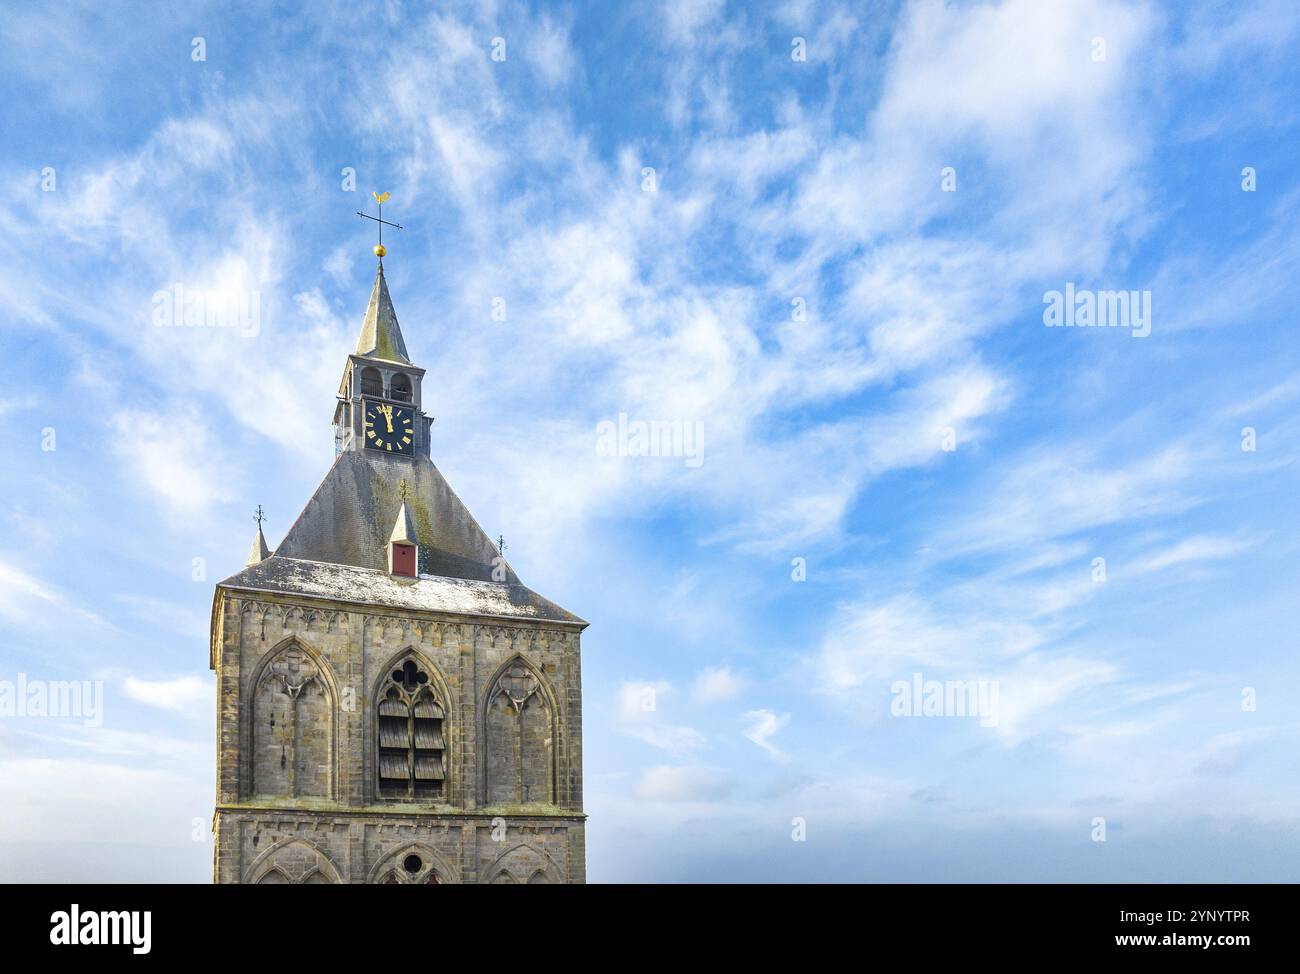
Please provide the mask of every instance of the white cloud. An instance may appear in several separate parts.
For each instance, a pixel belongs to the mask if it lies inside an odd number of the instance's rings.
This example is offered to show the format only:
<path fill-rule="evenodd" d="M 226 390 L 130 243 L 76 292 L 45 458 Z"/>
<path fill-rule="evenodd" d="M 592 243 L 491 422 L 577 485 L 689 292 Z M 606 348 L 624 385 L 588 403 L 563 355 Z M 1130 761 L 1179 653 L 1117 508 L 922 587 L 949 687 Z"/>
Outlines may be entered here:
<path fill-rule="evenodd" d="M 1066 180 L 1022 179 L 1027 153 L 997 153 L 1003 136 L 1052 144 L 1062 172 L 1076 180 L 1081 163 L 1094 167 L 1087 193 L 1111 192 L 1118 146 L 1141 152 L 1125 114 L 1127 62 L 1117 55 L 1103 68 L 1065 56 L 1082 23 L 1104 15 L 1114 49 L 1125 50 L 1146 25 L 1142 15 L 1120 8 L 1069 3 L 1054 18 L 1016 2 L 958 19 L 932 4 L 904 14 L 886 66 L 881 98 L 866 129 L 835 133 L 827 108 L 791 105 L 776 126 L 734 133 L 725 79 L 710 68 L 744 44 L 744 29 L 715 4 L 686 4 L 667 22 L 681 49 L 683 98 L 718 124 L 697 135 L 658 195 L 639 191 L 640 153 L 629 145 L 612 164 L 595 152 L 563 111 L 507 95 L 507 77 L 486 58 L 481 23 L 435 12 L 427 27 L 443 56 L 427 58 L 427 40 L 387 46 L 382 70 L 364 77 L 342 111 L 362 131 L 380 127 L 373 105 L 386 104 L 384 131 L 402 133 L 392 148 L 408 161 L 398 196 L 417 208 L 449 187 L 462 214 L 458 252 L 437 257 L 451 280 L 466 282 L 451 316 L 483 315 L 488 296 L 508 293 L 513 339 L 508 348 L 473 328 L 450 333 L 439 358 L 455 366 L 428 379 L 442 391 L 440 429 L 462 410 L 480 429 L 523 424 L 509 444 L 491 439 L 467 476 L 493 498 L 512 482 L 501 470 L 525 470 L 532 489 L 522 517 L 539 526 L 538 551 L 561 546 L 591 517 L 666 493 L 702 496 L 724 517 L 711 539 L 769 551 L 831 537 L 864 487 L 889 471 L 939 461 L 939 430 L 952 425 L 964 445 L 978 441 L 983 419 L 1008 406 L 1012 389 L 1004 376 L 975 358 L 969 342 L 1002 323 L 1019 281 L 1067 255 L 1062 246 L 1103 246 L 1109 227 L 1081 235 L 1073 219 L 1054 246 L 1023 238 L 1062 208 L 1034 209 L 985 239 L 939 238 L 924 225 L 934 211 L 933 160 L 957 138 L 978 137 L 1020 195 L 1051 200 Z M 170 255 L 162 273 L 187 285 L 261 290 L 266 324 L 254 344 L 180 328 L 137 335 L 141 354 L 157 364 L 181 360 L 184 385 L 216 394 L 241 424 L 304 454 L 326 440 L 312 388 L 328 400 L 354 321 L 336 319 L 326 302 L 280 297 L 287 236 L 242 165 L 241 151 L 278 123 L 302 135 L 291 93 L 254 111 L 223 102 L 202 116 L 167 119 L 138 151 L 110 161 L 57 220 L 61 233 L 97 233 L 93 241 Z M 707 477 L 686 478 L 668 464 L 599 461 L 590 445 L 593 422 L 621 411 L 652 418 L 701 418 L 707 423 Z M 846 304 L 769 336 L 764 303 L 802 293 L 816 310 L 821 269 L 860 252 L 864 233 L 875 235 L 868 258 L 851 257 Z M 177 189 L 194 166 L 221 185 L 223 233 L 159 223 L 155 196 Z M 808 401 L 826 404 L 899 377 L 908 376 L 868 422 L 815 422 L 800 433 L 772 436 L 784 412 Z M 762 270 L 760 283 L 702 282 L 693 254 L 718 231 L 734 230 L 745 261 Z M 555 20 L 526 18 L 528 42 L 513 49 L 551 83 L 563 82 L 569 29 Z M 150 478 L 182 513 L 212 501 L 213 480 L 190 475 L 191 465 L 155 462 Z M 120 330 L 148 297 L 121 293 L 103 327 Z M 809 242 L 800 256 L 775 260 L 776 245 L 790 236 L 792 207 Z M 957 65 L 989 64 L 995 74 L 986 85 L 952 87 Z M 522 171 L 546 179 L 545 197 L 500 192 Z M 575 398 L 541 379 L 592 379 Z M 697 102 L 701 79 L 716 80 L 716 112 Z M 346 263 L 336 247 L 326 272 L 342 281 Z M 546 403 L 519 400 L 532 388 L 554 392 Z M 859 218 L 881 207 L 896 214 L 887 222 Z M 819 13 L 842 36 L 851 22 Z M 416 296 L 396 289 L 400 316 Z M 794 198 L 771 191 L 794 177 Z M 843 206 L 827 204 L 838 193 L 856 194 Z M 274 383 L 257 363 L 276 362 Z M 1123 215 L 1113 191 L 1105 211 Z M 916 110 L 936 124 L 915 125 Z M 507 130 L 514 151 L 500 151 Z"/>
<path fill-rule="evenodd" d="M 189 516 L 207 512 L 213 505 L 233 499 L 234 495 L 230 488 L 230 466 L 224 463 L 206 424 L 189 410 L 178 409 L 174 411 L 121 410 L 112 417 L 113 445 L 126 471 L 163 501 L 171 514 Z"/>
<path fill-rule="evenodd" d="M 1217 734 L 1207 741 L 1201 750 L 1196 770 L 1202 773 L 1218 775 L 1233 774 L 1243 769 L 1249 760 L 1259 754 L 1261 744 L 1277 736 L 1276 728 L 1251 728 Z"/>
<path fill-rule="evenodd" d="M 1096 590 L 1084 562 L 1070 575 L 1016 583 L 998 569 L 933 592 L 924 599 L 912 594 L 846 604 L 828 628 L 814 661 L 822 692 L 838 703 L 842 711 L 866 722 L 882 722 L 889 714 L 889 689 L 897 680 L 911 680 L 918 672 L 924 680 L 977 681 L 996 688 L 996 711 L 991 731 L 1002 744 L 1014 745 L 1040 732 L 1058 729 L 1064 715 L 1073 714 L 1079 722 L 1098 704 L 1097 692 L 1125 681 L 1123 669 L 1095 651 L 1069 647 L 1074 610 Z"/>
<path fill-rule="evenodd" d="M 746 679 L 728 666 L 708 667 L 696 676 L 692 690 L 695 699 L 702 703 L 720 702 L 732 699 L 741 693 L 747 684 Z"/>
<path fill-rule="evenodd" d="M 7 398 L 0 398 L 0 417 L 4 417 L 13 412 L 31 408 L 35 402 L 34 397 L 11 397 Z"/>
<path fill-rule="evenodd" d="M 653 682 L 626 682 L 620 687 L 618 701 L 618 714 L 621 721 L 628 723 L 651 719 L 658 710 L 660 697 L 672 694 L 672 686 L 664 680 Z"/>
<path fill-rule="evenodd" d="M 51 720 L 42 723 L 32 722 L 25 729 L 12 731 L 15 740 L 25 739 L 38 745 L 44 757 L 63 749 L 70 754 L 94 753 L 117 758 L 132 758 L 141 763 L 154 760 L 174 762 L 192 767 L 206 763 L 211 753 L 208 742 L 198 738 L 181 738 L 164 735 L 155 731 L 128 731 L 76 720 Z M 59 757 L 55 761 L 72 763 L 75 758 Z"/>
<path fill-rule="evenodd" d="M 707 744 L 707 738 L 700 731 L 688 726 L 662 724 L 651 720 L 637 724 L 622 726 L 621 731 L 651 746 L 674 754 L 704 748 Z"/>
<path fill-rule="evenodd" d="M 543 16 L 538 24 L 529 32 L 524 55 L 546 86 L 555 87 L 564 85 L 573 77 L 577 60 L 572 49 L 568 28 L 556 23 L 548 17 Z"/>
<path fill-rule="evenodd" d="M 828 628 L 818 655 L 821 689 L 834 696 L 860 691 L 884 693 L 894 680 L 908 677 L 914 671 L 955 674 L 970 680 L 1040 645 L 1048 636 L 1042 624 L 995 615 L 996 608 L 988 605 L 982 615 L 968 615 L 963 604 L 952 623 L 936 617 L 929 603 L 914 596 L 899 596 L 882 602 L 868 601 L 846 605 Z"/>
<path fill-rule="evenodd" d="M 1188 481 L 1196 469 L 1197 453 L 1186 443 L 1172 443 L 1154 454 L 1146 451 L 1128 460 L 1103 459 L 1098 443 L 1045 441 L 1017 460 L 1004 465 L 987 491 L 982 491 L 971 510 L 939 535 L 939 546 L 950 555 L 1017 547 L 1023 552 L 1028 546 L 1063 538 L 1087 529 L 1149 517 L 1176 514 L 1197 503 L 1197 497 L 1188 490 Z"/>
<path fill-rule="evenodd" d="M 5 800 L 0 803 L 0 835 L 21 837 L 25 847 L 48 843 L 52 848 L 72 843 L 166 845 L 183 846 L 191 842 L 196 826 L 201 839 L 207 839 L 211 817 L 211 781 L 203 782 L 200 773 L 181 778 L 176 772 L 143 767 L 134 761 L 117 763 L 58 758 L 0 756 L 0 776 L 6 785 Z M 72 867 L 68 874 L 90 879 L 89 875 Z M 202 760 L 185 768 L 203 769 Z"/>
<path fill-rule="evenodd" d="M 1006 744 L 1016 744 L 1038 730 L 1058 728 L 1061 718 L 1083 710 L 1077 699 L 1120 680 L 1121 672 L 1117 666 L 1105 661 L 1068 657 L 1050 657 L 1044 654 L 1030 654 L 994 677 L 998 685 L 996 734 Z"/>
<path fill-rule="evenodd" d="M 619 689 L 618 726 L 620 731 L 653 747 L 675 753 L 697 749 L 707 745 L 707 739 L 702 733 L 692 727 L 667 723 L 661 719 L 661 705 L 674 691 L 667 681 L 640 683 L 626 683 Z"/>
<path fill-rule="evenodd" d="M 784 753 L 772 743 L 771 739 L 790 722 L 790 714 L 778 715 L 768 709 L 759 709 L 747 712 L 743 717 L 750 723 L 743 735 L 776 759 L 785 759 Z"/>
<path fill-rule="evenodd" d="M 704 802 L 715 801 L 725 798 L 733 792 L 735 786 L 725 774 L 711 769 L 696 767 L 677 767 L 661 765 L 646 770 L 636 788 L 636 794 L 639 799 L 660 802 Z"/>
<path fill-rule="evenodd" d="M 1239 538 L 1216 536 L 1194 536 L 1186 539 L 1172 546 L 1148 554 L 1130 563 L 1126 571 L 1136 574 L 1146 574 L 1190 563 L 1219 560 L 1230 558 L 1250 548 L 1252 542 Z"/>
<path fill-rule="evenodd" d="M 187 676 L 165 681 L 150 681 L 127 676 L 122 683 L 128 697 L 152 707 L 183 713 L 205 713 L 216 696 L 212 679 L 196 676 Z"/>
<path fill-rule="evenodd" d="M 1202 533 L 1167 544 L 1105 530 L 1189 511 L 1204 499 L 1206 450 L 1067 395 L 1034 400 L 1038 356 L 989 342 L 1000 329 L 1020 328 L 1040 278 L 1122 273 L 1152 218 L 1145 205 L 1151 130 L 1163 113 L 1159 30 L 1167 16 L 1149 5 L 1075 1 L 905 4 L 885 45 L 889 17 L 856 24 L 844 6 L 783 5 L 788 31 L 809 37 L 811 65 L 812 88 L 750 92 L 732 56 L 771 31 L 758 14 L 710 0 L 656 15 L 673 46 L 670 68 L 643 65 L 674 137 L 623 145 L 555 95 L 582 84 L 566 23 L 520 15 L 509 41 L 524 87 L 485 55 L 500 10 L 435 11 L 408 31 L 348 49 L 372 65 L 336 107 L 357 144 L 380 148 L 354 161 L 362 172 L 386 172 L 413 232 L 397 236 L 389 277 L 414 357 L 430 369 L 425 399 L 437 416 L 435 456 L 484 523 L 516 524 L 520 558 L 578 575 L 597 529 L 688 507 L 703 542 L 789 556 L 822 544 L 827 566 L 864 539 L 881 555 L 841 569 L 872 580 L 832 616 L 811 665 L 821 690 L 859 717 L 910 671 L 1001 681 L 1000 744 L 1039 740 L 1079 765 L 1134 768 L 1105 778 L 1137 790 L 1171 751 L 1156 735 L 1178 726 L 1177 715 L 1124 713 L 1200 687 L 1180 672 L 1132 674 L 1145 660 L 1131 647 L 1084 640 L 1082 606 L 1110 596 L 1086 578 L 1089 558 L 1106 553 L 1114 577 L 1205 564 L 1243 551 L 1237 535 Z M 98 329 L 83 355 L 102 384 L 116 380 L 97 358 L 98 340 L 134 359 L 120 370 L 165 404 L 197 402 L 196 410 L 112 406 L 146 435 L 117 452 L 153 496 L 192 522 L 239 490 L 239 458 L 219 455 L 240 432 L 325 460 L 328 408 L 374 272 L 368 232 L 322 244 L 311 232 L 340 213 L 333 155 L 323 160 L 300 107 L 322 78 L 304 61 L 294 76 L 259 77 L 257 91 L 215 87 L 126 150 L 83 158 L 50 195 L 15 177 L 0 213 L 0 297 L 16 319 L 60 331 L 69 344 Z M 1188 325 L 1250 313 L 1249 291 L 1276 301 L 1295 261 L 1293 219 L 1231 261 L 1208 255 L 1200 289 L 1158 278 Z M 706 421 L 706 468 L 694 477 L 677 465 L 595 457 L 593 425 L 618 413 Z M 256 338 L 147 326 L 150 292 L 177 279 L 193 287 L 261 291 L 266 324 Z M 1234 18 L 1193 16 L 1181 69 L 1282 52 L 1298 20 L 1266 4 Z M 644 563 L 622 565 L 629 609 L 696 639 L 721 587 L 703 550 L 694 588 L 656 587 Z M 627 684 L 619 693 L 615 729 L 670 754 L 705 747 L 711 738 L 678 718 L 672 683 Z M 855 773 L 854 754 L 799 798 L 853 823 L 901 805 L 926 785 Z M 925 558 L 890 560 L 895 534 L 845 542 L 840 527 L 903 470 Z M 734 794 L 728 772 L 666 765 L 645 772 L 635 795 L 684 805 Z M 108 98 L 66 65 L 105 66 L 105 52 L 70 48 L 76 17 L 61 17 L 56 30 L 21 27 L 63 81 Z M 0 616 L 31 617 L 68 602 L 28 570 L 0 568 Z M 769 754 L 816 726 L 811 715 L 787 731 L 789 701 L 746 713 L 745 735 Z M 1226 737 L 1204 750 L 1188 743 L 1175 770 L 1150 787 L 1174 790 L 1201 760 L 1205 774 L 1229 771 L 1242 748 Z M 127 696 L 155 707 L 186 698 L 209 713 L 210 688 L 132 677 Z M 698 704 L 736 699 L 743 678 L 721 666 L 697 675 L 687 696 Z M 1241 405 L 1270 446 L 1295 438 L 1249 414 L 1276 400 L 1243 395 Z M 1105 443 L 1067 438 L 1079 414 L 1118 433 Z M 110 753 L 148 754 L 146 735 L 97 738 Z M 195 620 L 136 602 L 162 624 L 189 630 Z M 937 192 L 939 167 L 958 165 L 958 194 Z M 488 323 L 486 300 L 507 296 L 509 322 Z M 659 167 L 660 193 L 638 190 L 641 165 Z M 742 750 L 729 712 L 713 741 Z M 942 428 L 956 429 L 958 456 L 940 451 Z M 807 300 L 807 320 L 787 320 L 793 295 Z M 1062 414 L 1035 439 L 1045 401 Z M 1096 34 L 1109 41 L 1105 63 L 1087 56 Z M 1179 345 L 1154 343 L 1176 369 Z M 1056 804 L 1025 815 L 1074 814 Z M 33 769 L 44 785 L 63 769 Z M 96 288 L 67 287 L 81 272 Z M 1252 456 L 1256 473 L 1277 451 Z"/>
<path fill-rule="evenodd" d="M 61 592 L 27 572 L 0 559 L 0 618 L 28 625 L 49 623 L 57 617 L 51 613 L 50 607 L 57 607 L 60 611 L 73 614 L 87 620 L 97 626 L 111 628 L 107 622 L 96 613 L 73 603 Z"/>
<path fill-rule="evenodd" d="M 0 561 L 0 614 L 12 619 L 26 617 L 34 611 L 46 611 L 34 608 L 33 599 L 37 603 L 53 604 L 60 601 L 58 596 L 37 579 L 5 562 Z"/>
<path fill-rule="evenodd" d="M 151 627 L 163 627 L 170 631 L 201 642 L 207 639 L 209 632 L 209 621 L 207 612 L 155 597 L 138 595 L 119 594 L 114 597 L 115 601 L 124 606 L 141 622 Z"/>

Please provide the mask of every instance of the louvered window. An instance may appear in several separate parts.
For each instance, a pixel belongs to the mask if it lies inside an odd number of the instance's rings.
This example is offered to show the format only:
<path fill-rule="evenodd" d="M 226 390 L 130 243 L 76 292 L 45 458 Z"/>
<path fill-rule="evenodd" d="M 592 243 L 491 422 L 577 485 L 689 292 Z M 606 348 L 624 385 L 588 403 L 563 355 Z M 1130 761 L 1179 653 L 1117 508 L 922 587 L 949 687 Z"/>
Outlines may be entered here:
<path fill-rule="evenodd" d="M 444 709 L 429 683 L 428 674 L 413 661 L 409 660 L 391 673 L 378 707 L 378 780 L 380 796 L 393 799 L 432 800 L 442 797 L 445 772 Z"/>

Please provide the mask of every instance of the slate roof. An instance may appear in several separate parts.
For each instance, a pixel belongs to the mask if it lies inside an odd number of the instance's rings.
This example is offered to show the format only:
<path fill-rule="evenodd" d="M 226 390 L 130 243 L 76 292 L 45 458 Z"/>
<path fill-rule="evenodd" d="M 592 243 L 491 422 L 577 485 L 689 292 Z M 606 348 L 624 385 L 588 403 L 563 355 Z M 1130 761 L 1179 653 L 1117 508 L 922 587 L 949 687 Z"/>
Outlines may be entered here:
<path fill-rule="evenodd" d="M 585 627 L 586 622 L 525 587 L 428 457 L 403 457 L 356 449 L 342 451 L 275 552 L 268 557 L 260 528 L 245 569 L 218 584 L 214 599 L 214 637 L 217 605 L 224 590 L 279 593 L 394 608 L 560 623 Z M 410 364 L 380 263 L 355 354 Z M 418 544 L 417 578 L 388 575 L 389 538 L 408 539 Z"/>
<path fill-rule="evenodd" d="M 249 567 L 219 584 L 221 589 L 255 592 L 280 593 L 395 608 L 512 619 L 566 623 L 585 627 L 586 622 L 520 584 L 509 584 L 423 575 L 414 579 L 392 576 L 385 571 L 276 556 Z"/>
<path fill-rule="evenodd" d="M 357 450 L 342 452 L 274 553 L 278 556 L 383 570 L 387 569 L 387 544 L 403 503 L 400 483 L 409 485 L 405 504 L 419 549 L 419 574 L 492 581 L 494 565 L 504 571 L 504 582 L 518 584 L 519 580 L 499 551 L 452 490 L 435 465 L 426 457 L 390 457 L 373 451 Z"/>

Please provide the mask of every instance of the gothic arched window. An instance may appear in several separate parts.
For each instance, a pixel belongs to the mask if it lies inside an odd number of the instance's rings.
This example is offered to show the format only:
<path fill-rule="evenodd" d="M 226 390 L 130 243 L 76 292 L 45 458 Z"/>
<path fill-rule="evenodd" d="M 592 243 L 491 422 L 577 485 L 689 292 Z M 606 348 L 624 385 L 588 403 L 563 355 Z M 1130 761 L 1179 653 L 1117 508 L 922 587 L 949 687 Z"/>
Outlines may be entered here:
<path fill-rule="evenodd" d="M 380 796 L 388 799 L 433 800 L 443 796 L 445 775 L 444 752 L 444 731 L 445 709 L 430 683 L 428 673 L 413 660 L 408 659 L 388 675 L 377 707 L 378 759 L 378 787 Z"/>

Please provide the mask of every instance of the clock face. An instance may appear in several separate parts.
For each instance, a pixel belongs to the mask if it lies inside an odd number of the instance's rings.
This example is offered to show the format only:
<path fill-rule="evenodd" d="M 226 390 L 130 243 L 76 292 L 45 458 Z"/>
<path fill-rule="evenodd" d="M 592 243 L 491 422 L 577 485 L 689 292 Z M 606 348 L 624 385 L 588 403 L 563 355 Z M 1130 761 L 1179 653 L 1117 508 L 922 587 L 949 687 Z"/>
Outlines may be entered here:
<path fill-rule="evenodd" d="M 414 455 L 414 415 L 412 407 L 364 400 L 364 432 L 366 448 L 401 455 Z"/>

